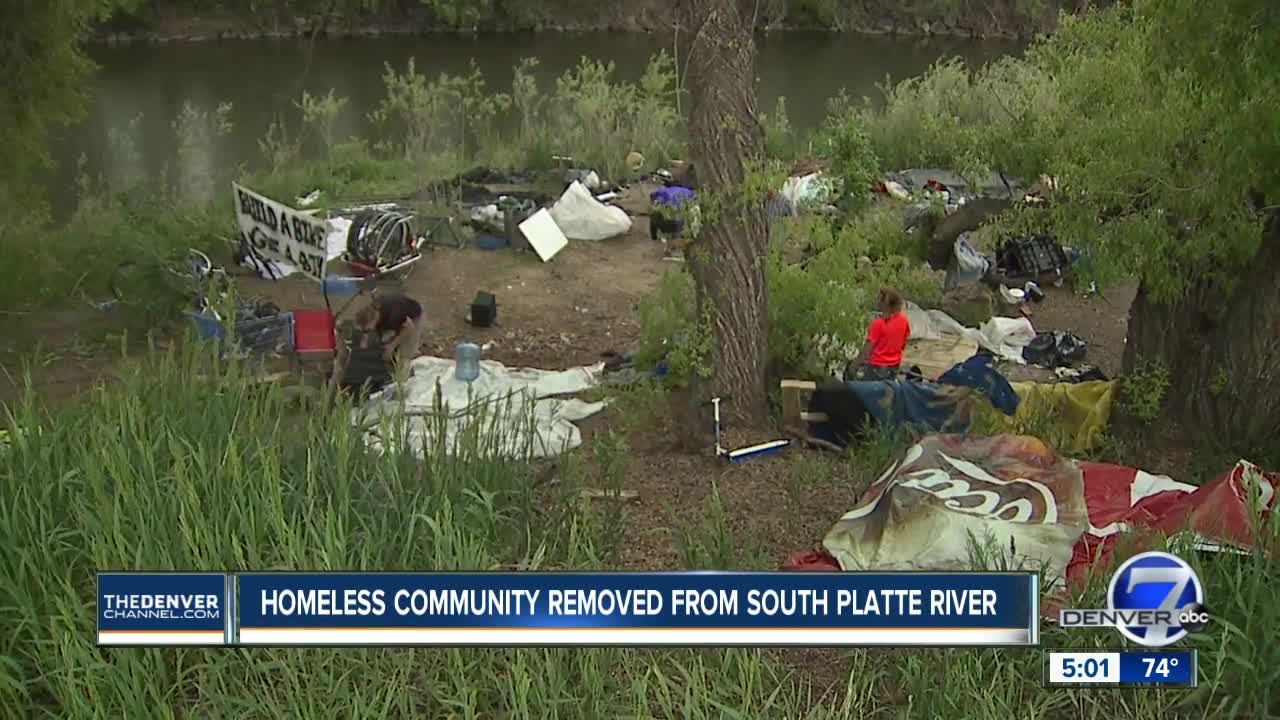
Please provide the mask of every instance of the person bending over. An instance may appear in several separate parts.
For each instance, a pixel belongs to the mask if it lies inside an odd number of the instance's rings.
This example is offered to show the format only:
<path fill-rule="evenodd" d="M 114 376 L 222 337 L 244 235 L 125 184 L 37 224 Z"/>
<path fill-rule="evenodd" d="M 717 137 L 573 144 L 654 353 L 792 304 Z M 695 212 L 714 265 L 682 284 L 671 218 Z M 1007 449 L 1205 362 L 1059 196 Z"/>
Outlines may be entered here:
<path fill-rule="evenodd" d="M 370 305 L 357 315 L 356 324 L 359 329 L 367 333 L 374 333 L 381 339 L 385 348 L 384 356 L 387 361 L 397 360 L 398 364 L 406 366 L 418 353 L 422 342 L 423 318 L 422 306 L 415 300 L 402 294 L 390 294 L 383 296 L 375 296 Z M 361 347 L 368 347 L 368 334 L 361 341 Z"/>
<path fill-rule="evenodd" d="M 872 321 L 868 331 L 867 341 L 857 362 L 860 367 L 857 380 L 891 380 L 897 377 L 903 354 L 910 332 L 910 324 L 903 310 L 903 298 L 895 289 L 885 288 L 880 291 L 878 303 L 881 316 Z"/>

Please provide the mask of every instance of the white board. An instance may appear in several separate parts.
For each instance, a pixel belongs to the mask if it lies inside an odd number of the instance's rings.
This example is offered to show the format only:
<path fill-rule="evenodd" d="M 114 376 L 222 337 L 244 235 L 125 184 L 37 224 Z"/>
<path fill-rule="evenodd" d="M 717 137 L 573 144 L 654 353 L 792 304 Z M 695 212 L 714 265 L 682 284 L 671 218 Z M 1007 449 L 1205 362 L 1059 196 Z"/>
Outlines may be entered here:
<path fill-rule="evenodd" d="M 548 211 L 544 208 L 539 210 L 519 225 L 519 228 L 535 251 L 545 263 L 569 244 L 567 239 Z"/>
<path fill-rule="evenodd" d="M 239 229 L 242 235 L 265 260 L 293 266 L 300 272 L 316 280 L 322 280 L 328 255 L 328 241 L 331 230 L 328 221 L 312 216 L 308 211 L 299 211 L 258 194 L 233 182 L 236 216 Z"/>

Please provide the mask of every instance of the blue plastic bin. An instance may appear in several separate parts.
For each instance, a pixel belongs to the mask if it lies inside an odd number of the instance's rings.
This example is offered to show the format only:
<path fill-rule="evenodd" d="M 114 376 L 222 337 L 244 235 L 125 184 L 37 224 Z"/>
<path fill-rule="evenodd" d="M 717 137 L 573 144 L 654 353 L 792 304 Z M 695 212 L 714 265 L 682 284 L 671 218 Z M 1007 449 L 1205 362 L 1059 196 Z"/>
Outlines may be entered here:
<path fill-rule="evenodd" d="M 282 345 L 287 350 L 292 350 L 293 340 L 293 313 L 286 312 L 267 317 L 243 320 L 235 324 L 236 344 L 243 349 L 252 352 L 268 352 Z M 187 312 L 199 339 L 220 341 L 226 337 L 226 326 L 211 314 Z"/>

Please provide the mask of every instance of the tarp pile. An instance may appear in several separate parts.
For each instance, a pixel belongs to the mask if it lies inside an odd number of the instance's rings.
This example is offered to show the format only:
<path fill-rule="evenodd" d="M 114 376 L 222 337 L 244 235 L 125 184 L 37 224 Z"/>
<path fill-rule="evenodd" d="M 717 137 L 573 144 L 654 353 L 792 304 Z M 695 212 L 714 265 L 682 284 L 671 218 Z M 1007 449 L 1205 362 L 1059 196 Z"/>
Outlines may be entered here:
<path fill-rule="evenodd" d="M 904 305 L 904 311 L 910 324 L 911 339 L 936 340 L 950 337 L 968 339 L 1005 360 L 1025 365 L 1023 348 L 1036 338 L 1036 331 L 1026 317 L 1014 318 L 994 317 L 984 323 L 980 329 L 968 328 L 941 310 L 925 310 L 908 300 Z"/>
<path fill-rule="evenodd" d="M 632 219 L 623 209 L 600 202 L 579 180 L 574 180 L 551 208 L 539 210 L 521 223 L 519 228 L 531 246 L 544 262 L 548 261 L 572 240 L 600 241 L 627 233 L 632 228 Z"/>
<path fill-rule="evenodd" d="M 1014 435 L 974 438 L 958 435 L 928 435 L 892 464 L 825 536 L 823 550 L 791 557 L 784 570 L 958 570 L 978 567 L 1044 570 L 1047 584 L 1084 583 L 1093 564 L 1106 559 L 1115 540 L 1123 534 L 1149 532 L 1171 535 L 1189 529 L 1204 549 L 1236 549 L 1247 553 L 1257 545 L 1256 528 L 1266 524 L 1276 507 L 1280 473 L 1267 473 L 1244 461 L 1200 488 L 1131 468 L 1063 459 L 1038 438 Z"/>
<path fill-rule="evenodd" d="M 596 414 L 606 406 L 604 402 L 590 403 L 566 397 L 596 386 L 605 364 L 552 371 L 525 368 L 511 369 L 495 361 L 480 361 L 480 377 L 469 384 L 455 378 L 455 360 L 426 356 L 414 359 L 409 377 L 404 384 L 393 385 L 368 400 L 366 406 L 356 411 L 355 423 L 367 432 L 366 439 L 370 446 L 381 450 L 396 441 L 382 436 L 387 428 L 393 429 L 402 415 L 408 424 L 405 439 L 416 454 L 424 457 L 434 452 L 456 453 L 470 432 L 474 432 L 483 454 L 502 457 L 553 457 L 582 445 L 580 430 L 572 423 Z"/>
<path fill-rule="evenodd" d="M 574 181 L 550 210 L 550 214 L 566 237 L 571 240 L 599 241 L 627 233 L 631 229 L 632 221 L 625 211 L 615 206 L 607 205 L 598 201 L 582 183 Z"/>

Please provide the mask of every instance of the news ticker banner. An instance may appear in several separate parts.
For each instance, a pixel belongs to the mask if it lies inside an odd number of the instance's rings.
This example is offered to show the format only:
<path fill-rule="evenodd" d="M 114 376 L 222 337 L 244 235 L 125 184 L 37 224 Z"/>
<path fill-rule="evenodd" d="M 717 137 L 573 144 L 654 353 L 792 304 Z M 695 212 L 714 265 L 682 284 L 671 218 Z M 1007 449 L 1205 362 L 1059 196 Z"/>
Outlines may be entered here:
<path fill-rule="evenodd" d="M 1034 573 L 851 573 L 771 572 L 571 573 L 263 573 L 217 574 L 102 573 L 98 580 L 98 641 L 100 645 L 382 646 L 397 645 L 434 646 L 1036 646 L 1039 640 L 1038 574 Z"/>
<path fill-rule="evenodd" d="M 1044 653 L 1044 687 L 1133 686 L 1147 686 L 1177 688 L 1195 688 L 1198 682 L 1198 651 L 1193 650 L 1132 650 L 1110 651 L 1088 650 L 1055 650 Z"/>

